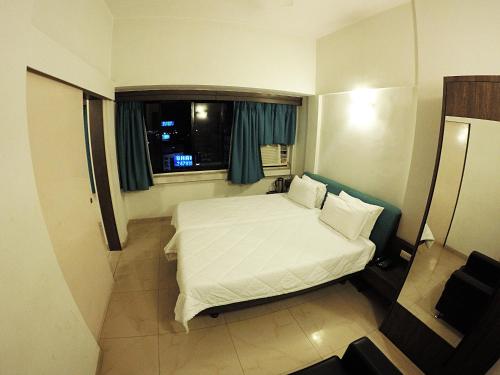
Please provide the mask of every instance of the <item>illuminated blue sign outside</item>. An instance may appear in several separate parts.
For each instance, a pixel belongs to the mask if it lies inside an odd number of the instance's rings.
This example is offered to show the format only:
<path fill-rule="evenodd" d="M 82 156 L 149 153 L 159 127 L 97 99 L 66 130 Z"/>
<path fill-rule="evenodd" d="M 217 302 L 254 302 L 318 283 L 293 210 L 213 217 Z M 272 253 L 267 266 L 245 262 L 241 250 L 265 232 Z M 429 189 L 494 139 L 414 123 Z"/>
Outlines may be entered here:
<path fill-rule="evenodd" d="M 175 155 L 174 158 L 174 167 L 178 168 L 181 167 L 181 168 L 186 167 L 192 167 L 193 165 L 193 160 L 192 155 Z"/>
<path fill-rule="evenodd" d="M 170 127 L 174 126 L 174 121 L 162 121 L 161 124 L 162 127 Z"/>
<path fill-rule="evenodd" d="M 164 132 L 161 137 L 162 139 L 162 141 L 166 141 L 170 139 L 170 134 Z"/>

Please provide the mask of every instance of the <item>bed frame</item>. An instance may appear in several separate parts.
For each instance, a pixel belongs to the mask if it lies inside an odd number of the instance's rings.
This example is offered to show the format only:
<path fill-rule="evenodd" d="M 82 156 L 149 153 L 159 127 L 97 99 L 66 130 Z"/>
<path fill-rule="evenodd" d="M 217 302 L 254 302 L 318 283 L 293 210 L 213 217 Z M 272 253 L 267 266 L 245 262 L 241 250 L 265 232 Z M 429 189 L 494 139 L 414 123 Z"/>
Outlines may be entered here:
<path fill-rule="evenodd" d="M 256 306 L 281 300 L 304 294 L 330 286 L 338 283 L 345 284 L 347 280 L 358 277 L 362 270 L 357 272 L 343 276 L 337 279 L 321 284 L 308 288 L 285 294 L 275 296 L 256 299 L 234 303 L 225 305 L 217 306 L 201 311 L 198 315 L 209 315 L 213 318 L 217 318 L 221 312 L 223 313 L 237 310 Z"/>
<path fill-rule="evenodd" d="M 370 196 L 348 186 L 339 183 L 335 181 L 319 175 L 306 172 L 305 174 L 311 178 L 327 185 L 327 192 L 339 195 L 342 190 L 352 196 L 360 199 L 367 203 L 383 207 L 385 208 L 377 220 L 369 239 L 376 245 L 375 253 L 372 262 L 382 259 L 387 255 L 389 243 L 396 233 L 399 223 L 401 215 L 401 210 L 393 205 L 374 197 Z M 349 279 L 358 277 L 364 271 L 359 271 L 313 287 L 281 295 L 256 299 L 224 305 L 212 307 L 202 311 L 197 315 L 209 315 L 215 318 L 221 313 L 264 304 L 281 300 L 316 290 L 339 283 L 344 283 Z"/>

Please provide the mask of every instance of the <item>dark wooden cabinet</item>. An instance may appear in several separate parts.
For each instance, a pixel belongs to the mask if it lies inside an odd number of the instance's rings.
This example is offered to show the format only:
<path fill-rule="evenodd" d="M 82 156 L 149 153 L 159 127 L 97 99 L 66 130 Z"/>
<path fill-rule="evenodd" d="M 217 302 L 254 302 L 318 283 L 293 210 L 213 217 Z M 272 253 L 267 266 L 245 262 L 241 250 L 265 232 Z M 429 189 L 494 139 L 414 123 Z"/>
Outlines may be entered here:
<path fill-rule="evenodd" d="M 401 258 L 398 259 L 395 259 L 392 265 L 386 269 L 384 269 L 375 264 L 367 266 L 361 275 L 362 280 L 371 288 L 390 304 L 395 301 L 398 295 L 399 291 L 403 286 L 408 265 L 408 262 Z"/>

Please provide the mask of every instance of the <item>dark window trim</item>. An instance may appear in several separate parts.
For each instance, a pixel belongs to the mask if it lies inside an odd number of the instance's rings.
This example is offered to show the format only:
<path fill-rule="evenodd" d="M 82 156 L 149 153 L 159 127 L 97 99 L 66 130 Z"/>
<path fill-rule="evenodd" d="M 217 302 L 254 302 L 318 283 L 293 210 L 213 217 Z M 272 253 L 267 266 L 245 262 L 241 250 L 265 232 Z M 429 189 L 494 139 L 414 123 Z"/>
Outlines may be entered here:
<path fill-rule="evenodd" d="M 298 106 L 302 106 L 302 97 L 270 94 L 230 91 L 194 90 L 146 90 L 142 91 L 123 91 L 115 92 L 115 101 L 161 101 L 178 100 L 201 101 L 248 101 L 264 103 L 283 104 L 289 104 Z"/>

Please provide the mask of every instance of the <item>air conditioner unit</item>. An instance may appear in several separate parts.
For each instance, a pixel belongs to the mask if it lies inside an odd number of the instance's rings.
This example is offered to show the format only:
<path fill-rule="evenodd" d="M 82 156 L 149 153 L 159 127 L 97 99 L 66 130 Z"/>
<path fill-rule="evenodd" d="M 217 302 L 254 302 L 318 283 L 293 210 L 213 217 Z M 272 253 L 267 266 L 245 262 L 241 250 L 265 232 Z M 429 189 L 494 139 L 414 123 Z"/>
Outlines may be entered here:
<path fill-rule="evenodd" d="M 263 167 L 284 166 L 288 166 L 288 146 L 284 145 L 265 145 L 260 148 L 262 163 Z"/>

